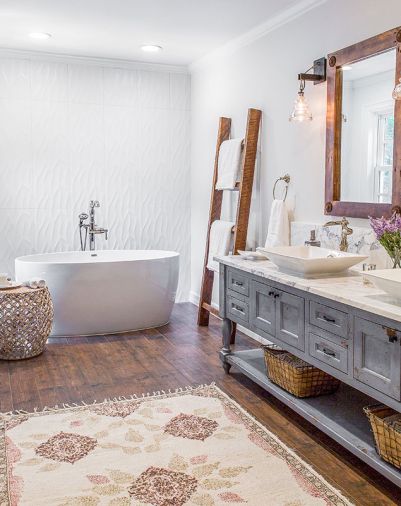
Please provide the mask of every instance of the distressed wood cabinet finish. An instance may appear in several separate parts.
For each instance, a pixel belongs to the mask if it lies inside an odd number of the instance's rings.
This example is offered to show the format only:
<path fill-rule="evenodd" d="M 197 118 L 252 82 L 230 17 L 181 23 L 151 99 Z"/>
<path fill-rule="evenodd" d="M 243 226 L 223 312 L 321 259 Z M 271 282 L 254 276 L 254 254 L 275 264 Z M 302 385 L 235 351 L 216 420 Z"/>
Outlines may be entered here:
<path fill-rule="evenodd" d="M 223 319 L 223 346 L 220 355 L 226 373 L 234 365 L 260 385 L 294 409 L 401 487 L 401 472 L 380 460 L 375 452 L 368 422 L 362 411 L 361 405 L 379 401 L 401 412 L 401 323 L 343 304 L 310 293 L 224 264 L 220 264 L 220 314 Z M 265 374 L 262 350 L 232 351 L 230 343 L 234 323 L 239 324 L 341 380 L 346 388 L 344 399 L 327 396 L 318 400 L 300 400 L 292 396 L 270 382 Z M 347 403 L 356 396 L 359 403 L 358 412 L 355 416 L 355 403 L 347 408 Z M 322 413 L 316 413 L 316 406 L 321 404 Z M 347 423 L 348 409 L 351 422 Z"/>
<path fill-rule="evenodd" d="M 304 304 L 304 299 L 273 287 L 268 284 L 261 283 L 253 279 L 250 281 L 251 287 L 249 302 L 251 317 L 249 324 L 250 328 L 261 331 L 265 337 L 270 338 L 274 336 L 284 344 L 288 344 L 297 348 L 303 351 L 305 348 Z"/>
<path fill-rule="evenodd" d="M 251 316 L 250 323 L 252 327 L 265 333 L 271 336 L 275 335 L 276 331 L 276 311 L 273 288 L 267 284 L 264 284 L 254 280 L 251 280 L 251 294 L 250 298 L 253 302 L 251 309 Z"/>
<path fill-rule="evenodd" d="M 396 330 L 376 324 L 364 319 L 356 317 L 354 328 L 354 378 L 367 385 L 390 396 L 399 401 L 400 397 L 401 355 L 401 349 L 399 341 L 399 334 Z"/>
<path fill-rule="evenodd" d="M 302 351 L 305 351 L 305 313 L 304 309 L 305 305 L 305 300 L 301 297 L 280 290 L 275 294 L 276 302 L 276 338 L 286 345 L 290 345 Z"/>

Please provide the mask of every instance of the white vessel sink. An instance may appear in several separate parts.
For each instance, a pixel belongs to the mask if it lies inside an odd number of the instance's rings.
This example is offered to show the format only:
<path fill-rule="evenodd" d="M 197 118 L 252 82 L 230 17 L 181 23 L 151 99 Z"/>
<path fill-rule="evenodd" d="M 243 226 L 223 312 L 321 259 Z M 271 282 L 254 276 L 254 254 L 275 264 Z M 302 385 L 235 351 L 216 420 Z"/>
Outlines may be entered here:
<path fill-rule="evenodd" d="M 280 270 L 306 277 L 312 277 L 322 275 L 330 275 L 342 272 L 362 261 L 367 258 L 367 256 L 337 251 L 318 247 L 308 246 L 284 246 L 286 247 L 257 248 L 268 257 Z"/>
<path fill-rule="evenodd" d="M 380 269 L 382 270 L 366 271 L 362 274 L 376 285 L 376 287 L 384 291 L 399 301 L 401 300 L 401 269 Z"/>

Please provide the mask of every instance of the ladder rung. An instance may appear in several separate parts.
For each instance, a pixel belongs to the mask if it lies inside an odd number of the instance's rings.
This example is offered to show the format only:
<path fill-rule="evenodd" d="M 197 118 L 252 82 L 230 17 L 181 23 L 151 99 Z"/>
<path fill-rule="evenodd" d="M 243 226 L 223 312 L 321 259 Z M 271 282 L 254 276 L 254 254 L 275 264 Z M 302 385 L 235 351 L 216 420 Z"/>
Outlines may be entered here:
<path fill-rule="evenodd" d="M 217 316 L 219 316 L 219 310 L 211 305 L 205 302 L 202 304 L 202 308 L 208 311 L 214 315 Z"/>

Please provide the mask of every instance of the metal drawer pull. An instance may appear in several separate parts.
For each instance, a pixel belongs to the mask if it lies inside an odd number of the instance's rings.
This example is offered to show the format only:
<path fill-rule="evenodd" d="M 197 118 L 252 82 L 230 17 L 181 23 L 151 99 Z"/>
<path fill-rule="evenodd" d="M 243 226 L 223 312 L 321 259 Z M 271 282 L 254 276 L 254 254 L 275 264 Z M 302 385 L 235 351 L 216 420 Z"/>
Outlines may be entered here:
<path fill-rule="evenodd" d="M 334 323 L 337 321 L 333 318 L 331 318 L 325 315 L 322 315 L 322 319 L 327 322 L 330 323 Z"/>
<path fill-rule="evenodd" d="M 232 304 L 232 309 L 233 309 L 245 315 L 245 313 L 243 309 L 239 306 L 235 304 Z"/>
<path fill-rule="evenodd" d="M 232 283 L 236 286 L 241 287 L 243 286 L 243 283 L 239 281 L 235 281 Z"/>
<path fill-rule="evenodd" d="M 398 342 L 397 341 L 398 339 L 397 332 L 395 329 L 387 328 L 388 327 L 383 327 L 386 331 L 390 343 Z"/>
<path fill-rule="evenodd" d="M 279 298 L 280 296 L 280 294 L 279 293 L 275 293 L 274 296 L 274 298 Z"/>
<path fill-rule="evenodd" d="M 269 291 L 268 295 L 270 296 L 274 296 L 274 292 L 273 291 Z"/>
<path fill-rule="evenodd" d="M 335 352 L 331 350 L 326 348 L 322 348 L 322 352 L 326 355 L 333 357 L 337 356 Z"/>

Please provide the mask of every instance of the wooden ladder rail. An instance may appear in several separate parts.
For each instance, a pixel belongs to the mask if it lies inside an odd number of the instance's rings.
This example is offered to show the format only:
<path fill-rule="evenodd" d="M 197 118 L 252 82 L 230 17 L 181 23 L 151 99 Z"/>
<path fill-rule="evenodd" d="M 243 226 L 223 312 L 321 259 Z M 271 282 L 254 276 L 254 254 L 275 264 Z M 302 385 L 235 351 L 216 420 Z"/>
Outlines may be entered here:
<path fill-rule="evenodd" d="M 256 109 L 249 109 L 248 113 L 247 126 L 245 138 L 244 152 L 242 164 L 242 175 L 240 180 L 239 193 L 234 239 L 233 254 L 238 254 L 238 250 L 245 250 L 248 228 L 254 177 L 261 116 L 261 111 Z"/>
<path fill-rule="evenodd" d="M 241 180 L 235 187 L 239 192 L 236 219 L 234 230 L 233 254 L 237 254 L 240 249 L 246 250 L 246 243 L 256 160 L 261 116 L 261 111 L 256 109 L 249 109 L 242 162 Z M 215 189 L 218 178 L 218 162 L 220 146 L 222 142 L 229 139 L 231 127 L 231 118 L 220 118 L 216 150 L 208 226 L 207 233 L 204 263 L 198 314 L 198 326 L 208 326 L 210 313 L 218 315 L 219 311 L 211 306 L 214 277 L 214 271 L 207 269 L 210 241 L 210 231 L 213 221 L 220 219 L 223 195 L 223 191 Z M 235 340 L 236 325 L 234 323 L 232 335 L 232 345 Z"/>
<path fill-rule="evenodd" d="M 214 168 L 210 206 L 208 227 L 207 232 L 203 273 L 199 303 L 198 318 L 198 325 L 203 326 L 208 326 L 209 322 L 209 314 L 214 309 L 211 305 L 214 277 L 214 271 L 207 269 L 210 241 L 210 232 L 212 223 L 216 220 L 220 219 L 223 195 L 223 191 L 216 188 L 218 177 L 218 162 L 220 146 L 226 140 L 230 139 L 231 125 L 231 118 L 221 117 L 219 123 Z"/>

